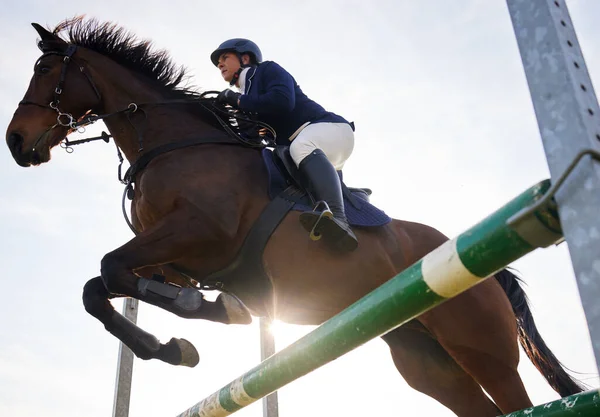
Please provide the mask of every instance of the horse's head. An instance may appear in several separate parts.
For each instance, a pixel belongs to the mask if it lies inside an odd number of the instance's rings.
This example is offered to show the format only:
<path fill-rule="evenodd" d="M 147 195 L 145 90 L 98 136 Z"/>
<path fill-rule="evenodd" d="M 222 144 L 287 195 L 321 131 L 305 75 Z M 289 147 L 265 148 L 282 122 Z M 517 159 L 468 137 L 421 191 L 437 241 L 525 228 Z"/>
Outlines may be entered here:
<path fill-rule="evenodd" d="M 23 99 L 20 103 L 8 127 L 6 137 L 7 144 L 16 162 L 22 166 L 38 165 L 50 160 L 50 149 L 59 144 L 75 126 L 75 122 L 100 103 L 100 95 L 85 69 L 75 46 L 66 42 L 55 34 L 34 23 L 33 25 L 42 39 L 38 44 L 42 54 L 35 64 L 33 76 Z"/>

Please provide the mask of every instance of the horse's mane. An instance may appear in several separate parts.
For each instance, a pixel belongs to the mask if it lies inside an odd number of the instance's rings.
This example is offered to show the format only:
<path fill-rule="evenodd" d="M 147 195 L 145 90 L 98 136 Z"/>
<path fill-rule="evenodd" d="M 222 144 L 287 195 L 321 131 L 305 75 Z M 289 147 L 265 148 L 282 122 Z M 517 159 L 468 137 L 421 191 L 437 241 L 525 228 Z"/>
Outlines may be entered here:
<path fill-rule="evenodd" d="M 167 51 L 163 50 L 153 50 L 151 40 L 141 40 L 125 29 L 109 22 L 101 23 L 94 19 L 84 20 L 84 16 L 78 16 L 73 18 L 67 19 L 57 25 L 53 31 L 55 35 L 60 37 L 61 32 L 66 32 L 66 38 L 62 38 L 66 42 L 92 50 L 109 58 L 126 68 L 141 74 L 154 81 L 174 98 L 188 99 L 197 99 L 200 95 L 190 87 L 181 85 L 189 80 L 186 70 L 183 66 L 178 66 L 173 63 Z"/>
<path fill-rule="evenodd" d="M 133 34 L 122 27 L 110 22 L 101 23 L 92 18 L 84 20 L 84 16 L 77 16 L 60 22 L 51 32 L 64 41 L 96 52 L 112 60 L 120 65 L 145 77 L 163 91 L 168 98 L 178 100 L 189 100 L 192 105 L 184 106 L 185 110 L 193 113 L 215 128 L 227 132 L 223 126 L 224 119 L 218 120 L 215 113 L 208 109 L 207 105 L 200 105 L 203 95 L 188 84 L 190 78 L 187 73 L 185 67 L 174 64 L 166 50 L 154 50 L 151 41 L 139 39 Z M 61 33 L 67 33 L 61 37 Z"/>

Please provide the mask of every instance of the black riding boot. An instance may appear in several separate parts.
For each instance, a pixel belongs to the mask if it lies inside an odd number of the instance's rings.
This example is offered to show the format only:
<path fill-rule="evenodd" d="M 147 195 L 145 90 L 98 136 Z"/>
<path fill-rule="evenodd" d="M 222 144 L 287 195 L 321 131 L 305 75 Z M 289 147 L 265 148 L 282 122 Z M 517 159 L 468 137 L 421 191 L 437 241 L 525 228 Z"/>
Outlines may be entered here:
<path fill-rule="evenodd" d="M 306 230 L 317 239 L 321 237 L 334 248 L 346 252 L 353 251 L 358 245 L 356 237 L 352 231 L 345 216 L 340 179 L 335 169 L 322 150 L 317 149 L 301 161 L 299 168 L 305 180 L 307 189 L 317 203 L 315 211 L 303 212 L 300 216 L 300 221 Z M 322 211 L 316 211 L 320 207 L 326 208 Z M 323 207 L 322 200 L 327 204 Z"/>

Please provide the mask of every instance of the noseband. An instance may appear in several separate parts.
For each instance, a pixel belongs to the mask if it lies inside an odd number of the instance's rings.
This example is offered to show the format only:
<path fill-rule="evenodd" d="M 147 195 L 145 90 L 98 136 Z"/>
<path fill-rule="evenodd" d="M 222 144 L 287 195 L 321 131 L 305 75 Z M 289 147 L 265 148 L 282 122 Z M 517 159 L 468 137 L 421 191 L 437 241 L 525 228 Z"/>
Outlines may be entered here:
<path fill-rule="evenodd" d="M 43 53 L 36 62 L 36 67 L 44 57 L 54 55 L 63 56 L 63 62 L 59 80 L 57 85 L 53 92 L 53 100 L 47 105 L 24 99 L 18 105 L 33 105 L 45 108 L 49 108 L 57 113 L 57 122 L 46 131 L 47 132 L 59 126 L 66 127 L 81 134 L 85 131 L 84 127 L 104 118 L 121 113 L 135 113 L 138 109 L 138 105 L 134 103 L 130 103 L 126 108 L 112 113 L 100 115 L 88 111 L 80 121 L 70 113 L 60 110 L 60 98 L 62 94 L 68 66 L 72 62 L 78 63 L 73 56 L 77 50 L 77 46 L 72 44 L 68 45 L 64 52 L 56 50 L 45 50 L 41 43 L 39 46 Z M 61 146 L 69 153 L 73 152 L 72 145 L 80 144 L 96 140 L 102 140 L 108 143 L 108 138 L 113 136 L 104 132 L 101 136 L 73 141 L 69 141 L 66 136 L 61 142 Z M 102 97 L 91 77 L 85 70 L 84 66 L 80 64 L 79 67 L 80 72 L 84 75 L 98 98 L 98 102 L 101 102 Z M 43 136 L 42 134 L 33 146 L 35 148 Z M 119 157 L 122 163 L 122 158 L 119 151 Z"/>

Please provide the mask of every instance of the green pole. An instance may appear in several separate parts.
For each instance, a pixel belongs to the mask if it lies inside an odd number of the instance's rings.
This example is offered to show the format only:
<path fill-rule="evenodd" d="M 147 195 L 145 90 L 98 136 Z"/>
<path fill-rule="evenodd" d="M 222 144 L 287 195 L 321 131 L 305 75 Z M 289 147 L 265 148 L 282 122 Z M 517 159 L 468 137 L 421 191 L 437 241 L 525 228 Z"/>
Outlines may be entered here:
<path fill-rule="evenodd" d="M 572 395 L 552 402 L 511 413 L 501 417 L 595 417 L 600 416 L 600 391 L 596 390 L 591 390 L 581 393 Z"/>
<path fill-rule="evenodd" d="M 512 228 L 507 225 L 507 220 L 542 197 L 550 185 L 547 180 L 532 187 L 458 237 L 447 242 L 375 290 L 291 345 L 274 355 L 243 375 L 184 412 L 178 417 L 221 417 L 229 415 L 352 350 L 372 339 L 388 332 L 452 297 L 470 288 L 536 248 L 548 246 L 562 239 L 559 222 L 554 211 L 548 207 L 542 207 Z"/>

